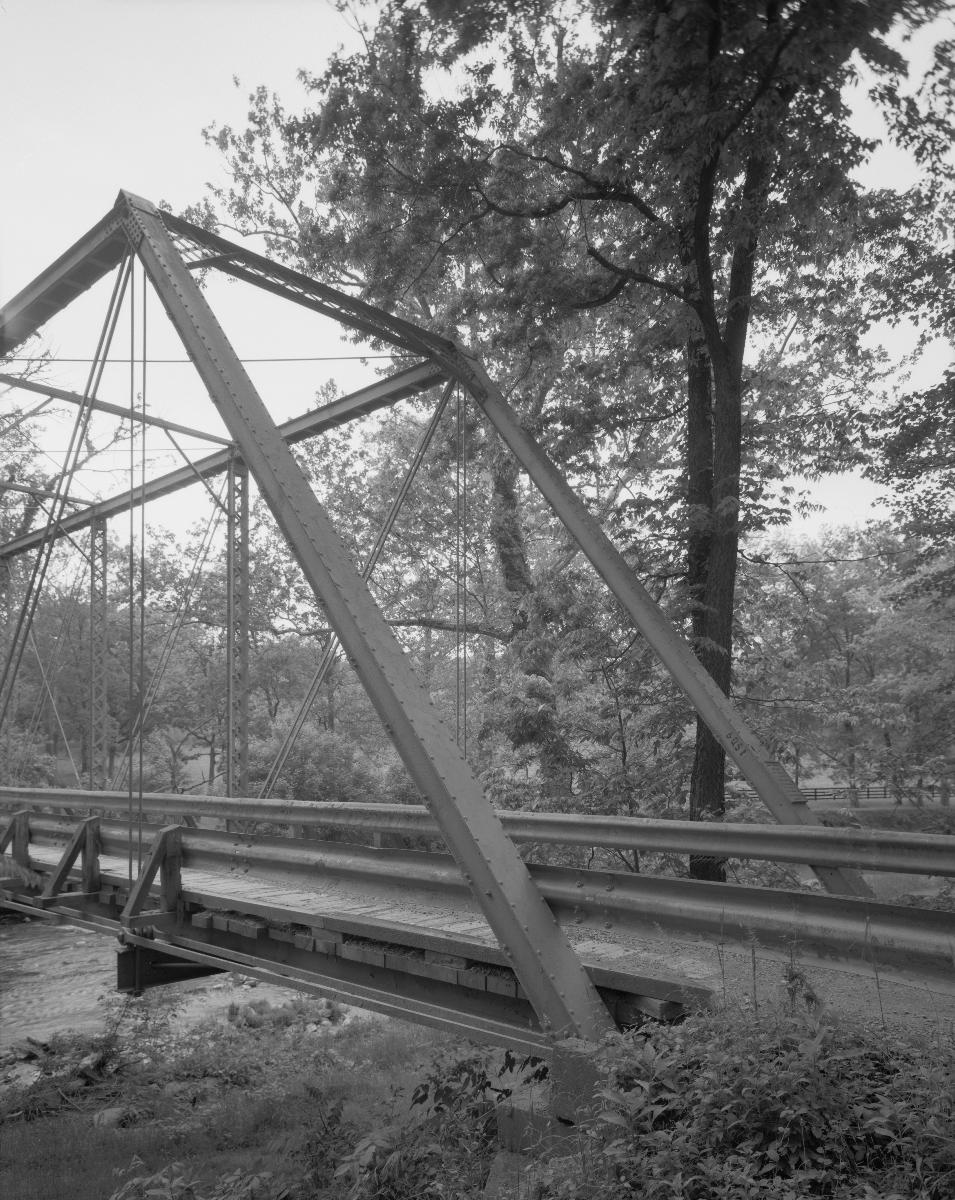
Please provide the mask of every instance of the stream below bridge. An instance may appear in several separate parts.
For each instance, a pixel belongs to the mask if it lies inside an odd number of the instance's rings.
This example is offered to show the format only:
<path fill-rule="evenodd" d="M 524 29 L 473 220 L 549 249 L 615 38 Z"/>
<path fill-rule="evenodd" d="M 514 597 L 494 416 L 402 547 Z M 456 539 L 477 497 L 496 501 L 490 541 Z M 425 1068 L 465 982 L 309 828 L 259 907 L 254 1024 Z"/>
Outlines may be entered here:
<path fill-rule="evenodd" d="M 86 1032 L 100 1031 L 120 997 L 116 990 L 116 940 L 64 922 L 0 918 L 0 1054 L 29 1037 L 43 1042 L 55 1033 L 71 1029 Z M 164 994 L 178 993 L 181 1003 L 175 1022 L 189 1025 L 208 1015 L 227 1014 L 230 1004 L 255 997 L 267 999 L 277 1007 L 302 993 L 229 974 L 172 984 L 162 990 Z"/>

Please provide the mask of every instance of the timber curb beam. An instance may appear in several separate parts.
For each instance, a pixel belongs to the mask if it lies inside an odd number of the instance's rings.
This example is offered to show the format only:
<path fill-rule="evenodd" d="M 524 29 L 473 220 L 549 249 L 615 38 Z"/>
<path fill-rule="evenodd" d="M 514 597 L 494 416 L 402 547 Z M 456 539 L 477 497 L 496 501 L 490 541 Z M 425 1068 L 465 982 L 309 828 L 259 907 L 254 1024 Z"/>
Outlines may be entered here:
<path fill-rule="evenodd" d="M 745 777 L 780 823 L 816 824 L 793 783 L 715 684 L 546 454 L 526 431 L 472 351 L 164 212 L 123 190 L 109 214 L 0 311 L 0 355 L 7 355 L 78 295 L 118 267 L 117 288 L 136 257 L 227 428 L 232 442 L 195 467 L 155 482 L 151 496 L 215 472 L 241 467 L 256 483 L 418 789 L 543 1030 L 549 1036 L 574 1036 L 596 1041 L 615 1027 L 610 1013 L 469 765 L 444 725 L 288 446 L 297 438 L 440 382 L 459 384 L 471 396 Z M 418 360 L 412 366 L 348 399 L 280 427 L 274 422 L 196 282 L 195 270 L 216 269 L 319 313 L 368 338 L 391 346 Z M 0 548 L 0 560 L 131 506 L 130 494 L 64 518 L 57 529 L 20 538 Z M 865 885 L 853 870 L 819 864 L 813 868 L 828 890 L 849 895 L 865 895 Z M 229 620 L 238 639 L 244 615 L 237 597 Z M 95 403 L 95 372 L 79 403 Z M 232 695 L 233 721 L 240 721 L 241 695 Z M 241 776 L 242 764 L 234 759 L 233 774 Z"/>

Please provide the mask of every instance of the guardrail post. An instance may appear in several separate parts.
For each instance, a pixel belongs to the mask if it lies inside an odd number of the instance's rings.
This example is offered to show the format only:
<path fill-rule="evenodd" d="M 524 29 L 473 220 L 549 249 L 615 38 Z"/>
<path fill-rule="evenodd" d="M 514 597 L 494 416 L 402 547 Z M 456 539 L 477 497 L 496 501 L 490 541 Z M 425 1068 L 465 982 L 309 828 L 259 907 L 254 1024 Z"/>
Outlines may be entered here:
<path fill-rule="evenodd" d="M 160 912 L 164 914 L 178 913 L 181 902 L 181 825 L 166 826 L 157 834 L 146 860 L 133 886 L 120 918 L 121 924 L 128 928 L 135 917 L 141 914 L 156 875 L 160 875 Z"/>
<path fill-rule="evenodd" d="M 84 834 L 84 840 L 82 850 L 82 885 L 83 891 L 88 893 L 99 892 L 101 885 L 99 856 L 100 850 L 100 817 L 92 817 L 83 822 Z"/>
<path fill-rule="evenodd" d="M 30 810 L 22 810 L 14 813 L 0 838 L 0 854 L 3 854 L 10 846 L 13 859 L 19 866 L 29 869 L 29 841 L 30 837 L 29 822 Z"/>
<path fill-rule="evenodd" d="M 27 809 L 15 814 L 11 823 L 12 833 L 12 853 L 14 861 L 20 866 L 29 869 L 30 865 L 29 849 L 30 837 L 30 813 Z"/>
<path fill-rule="evenodd" d="M 77 858 L 82 856 L 82 891 L 87 894 L 99 892 L 99 866 L 98 859 L 100 818 L 95 816 L 86 819 L 76 828 L 68 845 L 41 894 L 41 900 L 51 900 L 56 898 L 63 890 L 69 874 Z"/>

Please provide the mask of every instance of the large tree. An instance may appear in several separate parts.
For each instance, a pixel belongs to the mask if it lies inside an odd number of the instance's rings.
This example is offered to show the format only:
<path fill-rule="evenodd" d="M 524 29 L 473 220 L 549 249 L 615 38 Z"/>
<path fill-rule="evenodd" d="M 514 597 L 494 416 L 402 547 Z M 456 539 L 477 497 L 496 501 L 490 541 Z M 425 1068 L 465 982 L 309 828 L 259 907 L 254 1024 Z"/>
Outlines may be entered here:
<path fill-rule="evenodd" d="M 304 76 L 311 97 L 306 111 L 291 117 L 262 89 L 253 96 L 248 129 L 212 132 L 231 165 L 235 186 L 214 198 L 240 230 L 265 232 L 270 250 L 382 304 L 482 343 L 524 413 L 571 471 L 593 469 L 594 448 L 625 431 L 679 420 L 677 485 L 651 487 L 622 504 L 619 488 L 607 514 L 627 541 L 655 527 L 649 503 L 674 515 L 666 535 L 682 539 L 688 619 L 698 656 L 724 692 L 730 687 L 737 560 L 741 533 L 772 518 L 768 481 L 794 466 L 817 471 L 845 458 L 845 427 L 831 418 L 870 382 L 877 361 L 860 340 L 873 316 L 884 314 L 882 269 L 915 227 L 930 238 L 939 193 L 865 192 L 855 177 L 874 145 L 852 129 L 846 91 L 865 77 L 882 101 L 901 110 L 907 66 L 897 36 L 928 21 L 946 6 L 905 0 L 760 0 L 611 3 L 502 0 L 456 3 L 385 3 L 362 29 L 363 51 L 334 57 L 322 74 Z M 507 587 L 524 600 L 533 590 L 514 497 L 516 476 L 499 461 L 491 478 L 503 514 L 499 549 Z M 722 812 L 724 754 L 700 721 L 690 791 L 692 816 Z"/>

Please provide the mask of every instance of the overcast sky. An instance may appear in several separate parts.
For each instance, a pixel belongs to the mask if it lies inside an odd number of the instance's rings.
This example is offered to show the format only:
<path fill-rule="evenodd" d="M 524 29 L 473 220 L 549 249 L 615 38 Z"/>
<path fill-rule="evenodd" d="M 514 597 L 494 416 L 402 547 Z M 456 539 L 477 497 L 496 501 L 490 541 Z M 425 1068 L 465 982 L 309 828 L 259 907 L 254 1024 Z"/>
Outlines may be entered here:
<path fill-rule="evenodd" d="M 222 180 L 217 155 L 202 144 L 201 129 L 212 122 L 243 125 L 246 94 L 260 82 L 277 91 L 289 108 L 303 95 L 295 77 L 298 69 L 320 70 L 331 48 L 355 38 L 347 23 L 326 0 L 0 0 L 0 100 L 3 116 L 4 169 L 0 200 L 0 303 L 16 293 L 109 209 L 121 187 L 178 209 L 202 197 L 207 180 Z M 318 353 L 299 313 L 287 322 L 273 317 L 251 319 L 237 335 L 247 356 Z M 307 377 L 276 366 L 262 369 L 260 386 L 280 395 L 270 406 L 280 420 L 308 407 L 310 396 L 327 375 Z M 860 485 L 835 485 L 831 520 L 867 516 L 870 493 Z M 64 332 L 53 331 L 51 344 L 63 355 L 89 353 L 82 325 L 63 325 Z M 169 389 L 169 416 L 183 379 L 183 368 L 158 368 L 150 395 L 157 404 L 157 388 Z M 903 178 L 906 164 L 897 155 L 885 154 L 869 181 Z M 327 368 L 343 387 L 363 383 L 353 362 Z M 77 384 L 65 366 L 56 379 L 68 387 Z"/>

